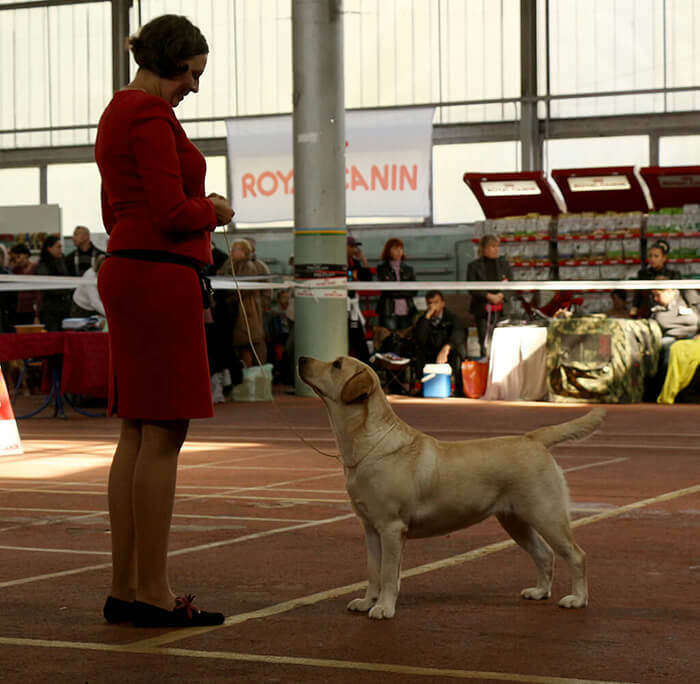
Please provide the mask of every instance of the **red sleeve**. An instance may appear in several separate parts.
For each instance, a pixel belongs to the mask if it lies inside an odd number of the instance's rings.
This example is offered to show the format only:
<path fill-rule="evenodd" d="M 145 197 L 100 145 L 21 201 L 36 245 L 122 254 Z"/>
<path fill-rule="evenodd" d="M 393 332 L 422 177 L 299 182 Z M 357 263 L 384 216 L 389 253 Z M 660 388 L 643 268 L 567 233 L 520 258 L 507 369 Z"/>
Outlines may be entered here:
<path fill-rule="evenodd" d="M 109 202 L 103 185 L 101 188 L 101 200 L 103 224 L 108 235 L 110 235 L 116 220 L 113 210 Z"/>
<path fill-rule="evenodd" d="M 165 112 L 156 107 L 149 107 L 146 117 L 135 120 L 132 125 L 133 152 L 149 205 L 153 224 L 156 228 L 169 232 L 199 232 L 203 230 L 212 230 L 216 225 L 216 215 L 213 204 L 204 197 L 187 197 L 183 190 L 183 181 L 180 170 L 180 159 L 177 152 L 174 123 Z"/>

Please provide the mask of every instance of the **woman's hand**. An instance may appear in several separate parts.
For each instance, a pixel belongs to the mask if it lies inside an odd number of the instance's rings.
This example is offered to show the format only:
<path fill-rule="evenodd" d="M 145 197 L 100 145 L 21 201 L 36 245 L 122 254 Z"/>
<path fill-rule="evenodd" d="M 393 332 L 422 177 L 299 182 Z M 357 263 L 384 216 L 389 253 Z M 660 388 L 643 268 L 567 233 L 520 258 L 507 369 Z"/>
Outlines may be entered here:
<path fill-rule="evenodd" d="M 210 193 L 207 197 L 212 203 L 216 213 L 217 225 L 221 226 L 226 225 L 230 222 L 235 213 L 227 199 L 223 196 L 216 193 Z"/>

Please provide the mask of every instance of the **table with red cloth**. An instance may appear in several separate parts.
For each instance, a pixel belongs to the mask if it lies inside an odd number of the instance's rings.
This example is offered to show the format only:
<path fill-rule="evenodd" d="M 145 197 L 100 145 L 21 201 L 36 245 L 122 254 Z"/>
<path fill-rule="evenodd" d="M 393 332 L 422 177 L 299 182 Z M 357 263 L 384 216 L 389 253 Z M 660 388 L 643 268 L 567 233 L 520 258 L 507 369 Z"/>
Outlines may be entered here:
<path fill-rule="evenodd" d="M 108 396 L 109 353 L 108 334 L 103 332 L 79 332 L 67 331 L 30 334 L 7 333 L 0 335 L 0 361 L 20 359 L 36 359 L 57 356 L 62 357 L 59 394 L 69 393 L 104 398 Z"/>

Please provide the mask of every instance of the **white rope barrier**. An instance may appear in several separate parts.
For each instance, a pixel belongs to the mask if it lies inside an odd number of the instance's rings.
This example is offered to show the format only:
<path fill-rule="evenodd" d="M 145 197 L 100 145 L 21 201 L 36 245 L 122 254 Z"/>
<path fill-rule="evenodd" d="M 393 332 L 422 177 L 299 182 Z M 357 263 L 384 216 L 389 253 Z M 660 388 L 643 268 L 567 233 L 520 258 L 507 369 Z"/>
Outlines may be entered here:
<path fill-rule="evenodd" d="M 256 279 L 248 280 L 239 279 L 237 284 L 230 277 L 217 276 L 210 278 L 213 289 L 271 290 L 301 288 L 319 290 L 334 290 L 345 288 L 350 291 L 422 291 L 437 290 L 445 292 L 490 291 L 601 291 L 618 289 L 627 290 L 676 289 L 682 290 L 700 289 L 700 280 L 687 279 L 677 280 L 575 280 L 540 281 L 414 281 L 388 282 L 362 281 L 347 282 L 344 278 L 310 279 L 295 280 L 288 276 L 277 276 L 283 279 L 279 282 L 264 282 Z M 81 285 L 95 284 L 80 277 L 64 276 L 20 275 L 0 274 L 0 291 L 73 289 Z"/>

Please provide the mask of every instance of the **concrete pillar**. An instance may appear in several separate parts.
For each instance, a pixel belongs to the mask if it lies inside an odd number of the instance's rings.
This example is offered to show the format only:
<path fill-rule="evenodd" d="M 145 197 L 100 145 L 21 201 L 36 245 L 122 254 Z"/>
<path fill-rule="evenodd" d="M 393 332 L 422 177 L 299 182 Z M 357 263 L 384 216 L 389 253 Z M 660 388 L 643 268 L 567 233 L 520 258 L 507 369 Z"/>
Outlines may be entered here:
<path fill-rule="evenodd" d="M 318 291 L 302 288 L 311 281 L 327 278 L 337 285 L 346 280 L 345 173 L 344 79 L 343 68 L 343 0 L 292 0 L 293 60 L 293 125 L 295 222 L 294 243 L 295 277 L 297 288 L 295 292 L 295 363 L 301 355 L 329 360 L 348 352 L 346 295 L 341 288 Z M 296 394 L 311 395 L 311 390 L 296 377 Z"/>
<path fill-rule="evenodd" d="M 537 93 L 537 78 L 538 74 L 537 57 L 537 0 L 521 0 L 520 6 L 521 16 L 521 93 L 522 97 L 535 97 Z M 543 160 L 542 149 L 542 142 L 540 138 L 537 106 L 536 102 L 522 103 L 521 109 L 520 132 L 522 160 L 522 171 L 532 171 L 542 169 Z"/>
<path fill-rule="evenodd" d="M 133 0 L 112 0 L 111 5 L 112 27 L 112 69 L 113 91 L 117 91 L 130 82 L 130 69 L 129 52 L 127 44 L 127 40 L 130 34 L 129 29 L 129 10 Z"/>

